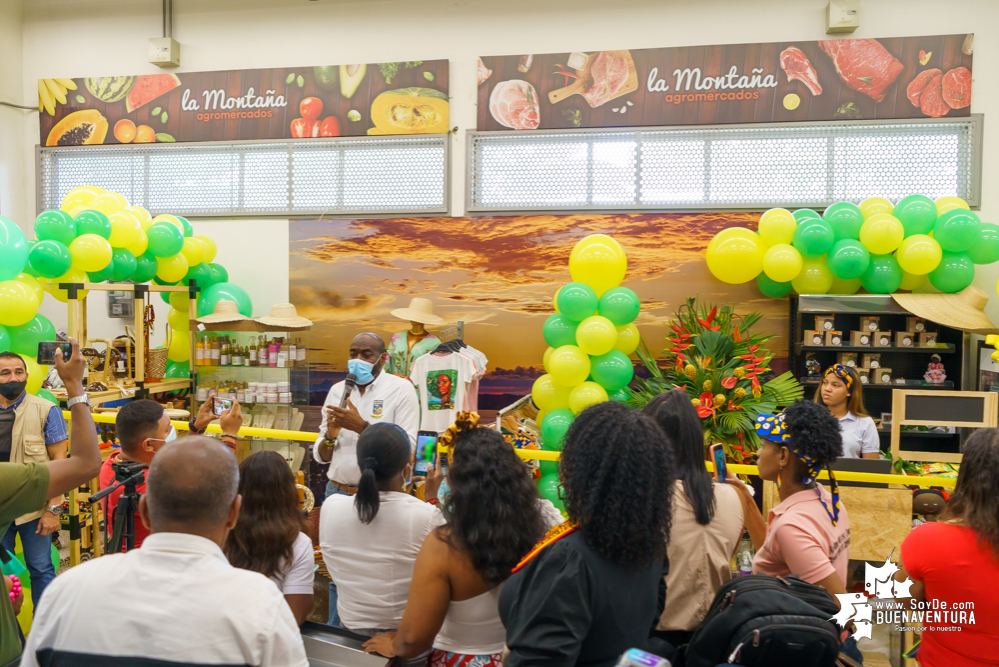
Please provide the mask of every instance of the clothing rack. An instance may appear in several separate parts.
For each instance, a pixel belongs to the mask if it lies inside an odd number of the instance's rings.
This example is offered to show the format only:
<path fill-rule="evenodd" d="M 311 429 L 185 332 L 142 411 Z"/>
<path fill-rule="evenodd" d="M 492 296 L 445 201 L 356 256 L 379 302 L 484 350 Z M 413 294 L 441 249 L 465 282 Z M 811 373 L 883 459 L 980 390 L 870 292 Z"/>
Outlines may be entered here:
<path fill-rule="evenodd" d="M 444 328 L 436 336 L 443 342 L 448 342 L 456 340 L 463 341 L 464 327 L 464 321 L 460 321 L 455 324 Z"/>

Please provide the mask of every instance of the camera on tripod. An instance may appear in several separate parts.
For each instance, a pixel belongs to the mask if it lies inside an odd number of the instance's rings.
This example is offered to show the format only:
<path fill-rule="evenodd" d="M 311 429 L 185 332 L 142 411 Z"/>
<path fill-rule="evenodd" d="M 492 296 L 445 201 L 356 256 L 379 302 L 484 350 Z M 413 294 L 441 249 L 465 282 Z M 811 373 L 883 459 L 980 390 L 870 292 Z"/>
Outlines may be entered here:
<path fill-rule="evenodd" d="M 111 464 L 112 469 L 115 471 L 115 481 L 129 483 L 128 480 L 142 471 L 148 469 L 148 465 L 135 461 L 118 461 Z M 136 485 L 144 483 L 144 472 L 136 481 L 130 483 Z"/>
<path fill-rule="evenodd" d="M 134 518 L 139 506 L 140 495 L 135 487 L 144 483 L 147 464 L 134 461 L 119 461 L 111 464 L 115 474 L 115 484 L 90 497 L 90 504 L 99 502 L 119 489 L 123 489 L 113 513 L 113 533 L 107 549 L 108 553 L 120 553 L 123 540 L 127 551 L 135 548 L 135 539 Z"/>

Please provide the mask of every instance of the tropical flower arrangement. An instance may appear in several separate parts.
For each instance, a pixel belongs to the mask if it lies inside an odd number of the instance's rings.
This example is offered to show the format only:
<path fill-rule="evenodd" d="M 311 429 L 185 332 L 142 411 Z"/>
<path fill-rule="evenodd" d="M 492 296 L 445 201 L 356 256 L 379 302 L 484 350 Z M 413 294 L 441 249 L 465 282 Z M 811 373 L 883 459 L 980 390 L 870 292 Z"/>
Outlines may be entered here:
<path fill-rule="evenodd" d="M 640 408 L 659 393 L 675 388 L 684 389 L 702 420 L 706 445 L 722 442 L 730 459 L 740 462 L 750 457 L 760 444 L 754 425 L 758 415 L 775 413 L 779 408 L 803 397 L 804 389 L 790 372 L 768 379 L 772 354 L 762 345 L 775 336 L 753 332 L 752 328 L 763 316 L 757 311 L 744 316 L 736 315 L 731 306 L 709 306 L 692 297 L 675 312 L 675 319 L 669 323 L 668 345 L 664 352 L 666 367 L 662 369 L 644 344 L 636 352 L 652 377 L 637 378 L 630 392 L 632 405 Z"/>

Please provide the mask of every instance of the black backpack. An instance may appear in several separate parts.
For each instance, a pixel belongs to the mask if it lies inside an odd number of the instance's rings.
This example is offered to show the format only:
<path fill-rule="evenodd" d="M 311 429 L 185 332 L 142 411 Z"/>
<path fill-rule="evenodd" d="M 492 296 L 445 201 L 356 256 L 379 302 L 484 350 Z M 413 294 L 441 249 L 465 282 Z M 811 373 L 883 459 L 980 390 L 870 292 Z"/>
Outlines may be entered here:
<path fill-rule="evenodd" d="M 835 665 L 840 646 L 838 626 L 830 618 L 839 611 L 837 603 L 822 587 L 804 582 L 795 576 L 777 577 L 766 575 L 749 575 L 732 579 L 720 588 L 703 622 L 692 638 L 686 652 L 686 667 L 714 667 L 720 664 L 732 663 L 746 667 L 831 667 Z"/>

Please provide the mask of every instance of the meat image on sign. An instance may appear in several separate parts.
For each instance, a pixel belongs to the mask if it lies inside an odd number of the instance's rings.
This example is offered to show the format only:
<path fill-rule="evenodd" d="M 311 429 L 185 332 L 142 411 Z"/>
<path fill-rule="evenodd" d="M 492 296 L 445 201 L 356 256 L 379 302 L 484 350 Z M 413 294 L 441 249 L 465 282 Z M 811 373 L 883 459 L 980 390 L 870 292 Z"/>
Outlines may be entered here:
<path fill-rule="evenodd" d="M 515 130 L 674 125 L 969 116 L 971 101 L 973 34 L 914 37 L 850 39 L 643 49 L 479 57 L 477 70 L 479 130 Z"/>

